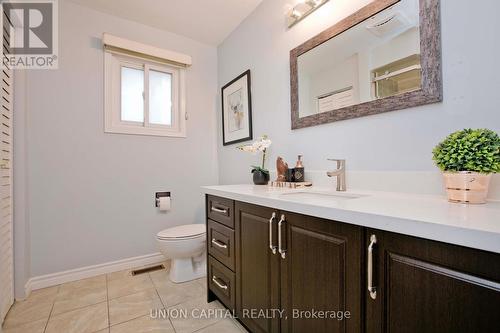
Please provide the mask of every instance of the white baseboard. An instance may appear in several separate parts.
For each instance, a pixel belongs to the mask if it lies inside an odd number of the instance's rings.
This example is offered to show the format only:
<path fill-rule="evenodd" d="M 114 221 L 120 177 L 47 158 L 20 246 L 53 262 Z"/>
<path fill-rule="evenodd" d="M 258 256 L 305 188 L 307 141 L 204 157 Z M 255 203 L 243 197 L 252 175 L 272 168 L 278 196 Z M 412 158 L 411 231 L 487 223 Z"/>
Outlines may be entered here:
<path fill-rule="evenodd" d="M 114 272 L 163 262 L 167 259 L 159 252 L 147 255 L 139 256 L 101 264 L 74 269 L 50 274 L 34 277 L 29 279 L 25 286 L 26 293 L 27 297 L 31 291 L 83 279 Z"/>

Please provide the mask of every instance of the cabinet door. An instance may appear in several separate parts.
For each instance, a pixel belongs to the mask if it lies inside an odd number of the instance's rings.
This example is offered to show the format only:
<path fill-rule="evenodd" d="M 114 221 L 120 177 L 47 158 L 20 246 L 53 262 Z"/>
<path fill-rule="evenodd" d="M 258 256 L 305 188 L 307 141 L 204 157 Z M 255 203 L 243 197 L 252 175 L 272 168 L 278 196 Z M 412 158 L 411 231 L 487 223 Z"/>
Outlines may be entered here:
<path fill-rule="evenodd" d="M 491 253 L 397 234 L 372 230 L 367 230 L 366 247 L 372 240 L 373 256 L 374 279 L 372 285 L 376 288 L 371 296 L 366 290 L 366 322 L 367 332 L 398 332 L 402 333 L 441 332 L 489 332 L 498 331 L 500 324 L 500 255 Z M 371 239 L 372 234 L 377 237 Z M 371 270 L 367 266 L 367 273 Z"/>
<path fill-rule="evenodd" d="M 363 230 L 359 227 L 337 222 L 290 213 L 283 213 L 285 222 L 281 226 L 281 236 L 286 235 L 286 243 L 282 238 L 282 248 L 286 250 L 284 259 L 281 256 L 281 299 L 282 307 L 287 316 L 281 320 L 282 332 L 298 333 L 309 332 L 354 332 L 358 333 L 362 331 L 362 294 Z M 307 318 L 315 313 L 325 318 Z M 349 311 L 349 318 L 343 318 Z"/>
<path fill-rule="evenodd" d="M 277 211 L 269 208 L 237 202 L 235 211 L 236 265 L 236 310 L 239 318 L 253 333 L 264 332 L 279 332 L 279 319 L 266 316 L 279 307 L 279 256 L 273 253 L 269 247 L 270 233 L 270 220 L 273 214 L 277 215 Z M 275 218 L 272 222 L 273 244 L 275 244 L 277 229 Z"/>

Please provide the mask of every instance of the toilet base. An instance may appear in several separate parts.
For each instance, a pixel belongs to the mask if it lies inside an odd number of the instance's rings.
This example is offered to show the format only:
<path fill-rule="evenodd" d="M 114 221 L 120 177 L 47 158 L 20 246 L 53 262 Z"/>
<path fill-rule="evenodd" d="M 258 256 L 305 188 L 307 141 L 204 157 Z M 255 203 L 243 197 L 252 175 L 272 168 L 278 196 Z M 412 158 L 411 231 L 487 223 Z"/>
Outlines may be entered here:
<path fill-rule="evenodd" d="M 204 252 L 201 256 L 190 258 L 179 258 L 171 260 L 171 264 L 169 276 L 171 281 L 175 283 L 180 283 L 189 281 L 200 278 L 206 276 L 206 257 Z"/>

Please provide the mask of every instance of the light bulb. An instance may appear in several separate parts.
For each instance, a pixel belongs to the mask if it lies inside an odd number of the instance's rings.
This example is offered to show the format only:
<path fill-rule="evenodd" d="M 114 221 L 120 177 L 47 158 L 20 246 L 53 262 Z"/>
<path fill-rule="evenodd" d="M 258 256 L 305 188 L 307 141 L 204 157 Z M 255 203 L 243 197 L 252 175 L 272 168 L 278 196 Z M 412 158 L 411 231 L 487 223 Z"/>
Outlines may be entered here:
<path fill-rule="evenodd" d="M 296 9 L 293 9 L 292 14 L 291 12 L 291 16 L 297 19 L 301 17 L 302 15 L 303 14 Z"/>

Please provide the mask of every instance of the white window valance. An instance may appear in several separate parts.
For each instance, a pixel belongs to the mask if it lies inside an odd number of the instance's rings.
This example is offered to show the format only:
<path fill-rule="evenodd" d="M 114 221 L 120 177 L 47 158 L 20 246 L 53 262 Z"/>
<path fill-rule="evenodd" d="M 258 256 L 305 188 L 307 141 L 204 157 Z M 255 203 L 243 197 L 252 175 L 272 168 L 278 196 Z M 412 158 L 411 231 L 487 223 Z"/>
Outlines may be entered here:
<path fill-rule="evenodd" d="M 125 54 L 131 56 L 136 56 L 149 59 L 154 61 L 161 62 L 182 67 L 188 67 L 192 65 L 192 60 L 191 56 L 145 44 L 118 37 L 104 32 L 102 40 L 105 50 L 112 52 Z"/>

